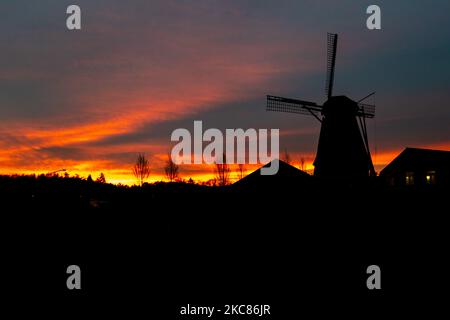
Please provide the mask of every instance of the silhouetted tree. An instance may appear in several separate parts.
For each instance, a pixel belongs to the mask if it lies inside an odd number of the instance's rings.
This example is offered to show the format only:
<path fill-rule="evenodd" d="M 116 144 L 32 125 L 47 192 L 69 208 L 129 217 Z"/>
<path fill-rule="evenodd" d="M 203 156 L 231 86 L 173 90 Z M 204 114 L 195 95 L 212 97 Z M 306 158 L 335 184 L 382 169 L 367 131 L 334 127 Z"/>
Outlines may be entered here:
<path fill-rule="evenodd" d="M 301 157 L 300 162 L 300 166 L 301 166 L 300 168 L 303 172 L 304 170 L 305 162 L 305 158 Z"/>
<path fill-rule="evenodd" d="M 93 181 L 91 174 L 89 174 L 86 180 L 88 183 L 92 183 Z"/>
<path fill-rule="evenodd" d="M 106 183 L 106 179 L 104 174 L 102 173 L 101 172 L 99 176 L 96 180 L 96 182 L 101 183 Z"/>
<path fill-rule="evenodd" d="M 171 182 L 175 181 L 178 178 L 179 174 L 179 166 L 173 162 L 171 155 L 168 152 L 168 158 L 166 162 L 164 170 L 165 170 L 165 174 L 168 180 Z"/>
<path fill-rule="evenodd" d="M 244 178 L 245 166 L 244 164 L 238 164 L 237 169 L 238 179 L 240 180 Z"/>
<path fill-rule="evenodd" d="M 133 174 L 138 181 L 139 185 L 142 186 L 145 180 L 149 177 L 150 173 L 150 168 L 149 161 L 145 156 L 144 154 L 138 154 L 138 156 L 135 165 L 134 165 L 132 170 Z"/>
<path fill-rule="evenodd" d="M 282 160 L 288 164 L 291 164 L 292 161 L 290 155 L 287 150 L 286 148 L 284 151 L 283 159 Z"/>
<path fill-rule="evenodd" d="M 210 179 L 208 180 L 203 182 L 203 185 L 210 186 L 216 186 L 216 179 Z"/>
<path fill-rule="evenodd" d="M 222 159 L 222 163 L 215 163 L 215 171 L 214 169 L 215 175 L 215 179 L 216 179 L 219 186 L 225 186 L 229 184 L 230 182 L 230 168 L 229 164 L 226 163 L 226 156 L 227 155 L 223 154 Z"/>

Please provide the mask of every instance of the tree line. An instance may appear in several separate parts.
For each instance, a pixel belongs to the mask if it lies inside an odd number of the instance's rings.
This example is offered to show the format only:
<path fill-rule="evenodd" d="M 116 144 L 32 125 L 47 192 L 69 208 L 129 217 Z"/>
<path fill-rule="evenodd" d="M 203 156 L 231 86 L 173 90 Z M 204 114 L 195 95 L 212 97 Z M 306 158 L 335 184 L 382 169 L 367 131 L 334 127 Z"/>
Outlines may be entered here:
<path fill-rule="evenodd" d="M 226 157 L 224 153 L 221 163 L 215 162 L 213 172 L 215 177 L 207 184 L 215 186 L 225 186 L 231 184 L 231 175 L 233 170 L 230 165 L 226 163 Z M 144 184 L 145 180 L 149 178 L 151 170 L 150 161 L 148 157 L 143 153 L 139 153 L 135 163 L 132 168 L 132 172 L 140 187 Z M 171 155 L 167 154 L 164 167 L 165 178 L 170 182 L 178 182 L 182 181 L 180 178 L 180 166 L 173 161 Z M 238 179 L 242 179 L 245 175 L 246 169 L 244 164 L 238 164 L 236 170 Z M 187 182 L 193 183 L 192 177 Z"/>

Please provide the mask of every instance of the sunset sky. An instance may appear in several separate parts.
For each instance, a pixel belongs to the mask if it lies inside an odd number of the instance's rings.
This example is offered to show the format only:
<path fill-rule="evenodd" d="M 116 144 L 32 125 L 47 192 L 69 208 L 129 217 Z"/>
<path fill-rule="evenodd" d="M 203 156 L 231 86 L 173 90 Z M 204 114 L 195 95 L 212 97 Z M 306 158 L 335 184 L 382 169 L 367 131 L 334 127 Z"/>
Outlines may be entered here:
<path fill-rule="evenodd" d="M 151 181 L 163 179 L 163 163 L 173 144 L 170 140 L 170 133 L 177 128 L 193 129 L 193 120 L 202 120 L 204 128 L 279 128 L 281 150 L 287 149 L 297 164 L 304 157 L 309 170 L 314 159 L 320 126 L 312 116 L 265 112 L 265 95 L 270 94 L 303 99 L 323 103 L 326 71 L 326 32 L 339 33 L 334 95 L 343 94 L 358 100 L 374 90 L 377 94 L 366 102 L 377 104 L 376 118 L 369 121 L 369 135 L 374 162 L 378 171 L 405 147 L 424 147 L 450 150 L 450 1 L 376 1 L 382 11 L 382 31 L 369 31 L 366 27 L 366 9 L 373 1 L 294 0 L 290 1 L 235 0 L 155 1 L 143 0 L 121 1 L 114 0 L 40 1 L 15 0 L 0 2 L 0 174 L 48 172 L 66 168 L 70 175 L 95 176 L 104 171 L 108 182 L 134 183 L 131 168 L 138 153 L 146 153 L 151 159 L 152 171 Z M 82 9 L 82 31 L 69 31 L 66 27 L 66 7 L 77 3 Z M 212 167 L 199 165 L 181 166 L 181 177 L 203 180 L 211 177 Z"/>

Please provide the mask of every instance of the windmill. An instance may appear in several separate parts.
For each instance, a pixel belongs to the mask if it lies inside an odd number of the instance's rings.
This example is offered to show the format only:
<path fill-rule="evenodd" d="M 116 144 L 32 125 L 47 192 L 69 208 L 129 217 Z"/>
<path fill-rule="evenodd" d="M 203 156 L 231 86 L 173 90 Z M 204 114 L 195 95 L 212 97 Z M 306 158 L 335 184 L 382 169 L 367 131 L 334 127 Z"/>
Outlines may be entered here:
<path fill-rule="evenodd" d="M 361 103 L 366 99 L 372 96 L 374 92 L 356 102 L 345 96 L 332 96 L 333 90 L 338 34 L 328 33 L 327 38 L 328 42 L 327 59 L 327 74 L 325 91 L 328 100 L 322 105 L 308 101 L 267 95 L 267 110 L 271 111 L 293 113 L 313 116 L 321 123 L 321 127 L 316 157 L 314 163 L 314 175 L 323 178 L 362 178 L 376 175 L 371 158 L 367 134 L 366 118 L 373 118 L 375 114 L 375 106 Z"/>

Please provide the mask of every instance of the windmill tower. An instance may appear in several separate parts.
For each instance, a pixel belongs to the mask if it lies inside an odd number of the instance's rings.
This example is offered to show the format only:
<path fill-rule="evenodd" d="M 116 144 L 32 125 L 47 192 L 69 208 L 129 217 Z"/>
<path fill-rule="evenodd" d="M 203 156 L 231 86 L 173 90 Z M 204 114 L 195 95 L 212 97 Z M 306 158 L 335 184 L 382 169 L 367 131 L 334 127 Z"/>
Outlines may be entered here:
<path fill-rule="evenodd" d="M 338 35 L 328 33 L 328 40 L 326 90 L 327 100 L 323 105 L 308 101 L 267 95 L 267 110 L 272 111 L 294 113 L 314 116 L 321 124 L 321 128 L 316 156 L 314 163 L 314 175 L 323 178 L 344 178 L 357 179 L 376 175 L 371 157 L 367 135 L 366 118 L 373 118 L 375 114 L 375 106 L 361 103 L 375 93 L 370 94 L 358 101 L 354 101 L 345 96 L 332 96 L 333 88 L 336 57 Z"/>

